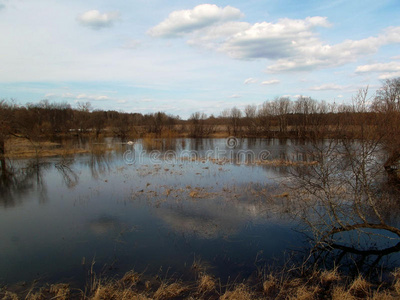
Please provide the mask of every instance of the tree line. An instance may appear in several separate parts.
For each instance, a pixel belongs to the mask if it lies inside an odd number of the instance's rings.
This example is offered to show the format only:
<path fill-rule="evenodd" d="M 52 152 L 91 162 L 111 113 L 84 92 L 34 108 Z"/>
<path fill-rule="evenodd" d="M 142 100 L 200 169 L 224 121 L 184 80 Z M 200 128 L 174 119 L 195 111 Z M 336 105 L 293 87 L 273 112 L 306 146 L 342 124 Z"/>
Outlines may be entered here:
<path fill-rule="evenodd" d="M 218 134 L 233 135 L 239 137 L 315 138 L 356 138 L 368 133 L 371 138 L 385 140 L 393 154 L 393 162 L 400 157 L 400 78 L 387 79 L 372 97 L 368 97 L 368 89 L 362 89 L 353 99 L 353 104 L 339 105 L 302 96 L 293 101 L 286 97 L 279 97 L 270 101 L 266 101 L 260 105 L 248 105 L 242 109 L 235 107 L 223 110 L 218 116 L 208 116 L 202 112 L 195 112 L 185 121 L 176 116 L 160 112 L 146 114 L 99 110 L 93 109 L 90 103 L 78 103 L 76 108 L 67 103 L 52 103 L 47 100 L 36 103 L 29 103 L 25 105 L 19 105 L 11 101 L 0 100 L 0 156 L 4 156 L 6 140 L 11 137 L 25 138 L 29 140 L 49 139 L 59 136 L 71 136 L 90 135 L 96 137 L 103 135 L 114 136 L 122 138 L 147 136 L 160 137 L 186 136 L 197 138 L 214 136 Z"/>

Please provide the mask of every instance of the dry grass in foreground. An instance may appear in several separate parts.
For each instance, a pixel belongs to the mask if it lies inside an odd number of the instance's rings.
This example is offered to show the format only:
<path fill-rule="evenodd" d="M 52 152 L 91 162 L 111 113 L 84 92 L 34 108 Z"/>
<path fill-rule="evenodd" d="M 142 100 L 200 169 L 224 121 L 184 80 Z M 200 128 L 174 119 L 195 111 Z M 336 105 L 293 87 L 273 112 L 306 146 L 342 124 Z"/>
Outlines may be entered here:
<path fill-rule="evenodd" d="M 65 300 L 69 299 L 98 300 L 126 300 L 135 299 L 140 300 L 153 299 L 157 300 L 170 299 L 209 299 L 232 300 L 263 299 L 329 299 L 338 300 L 375 299 L 400 299 L 400 270 L 396 270 L 393 274 L 393 279 L 392 283 L 377 285 L 369 282 L 361 276 L 351 280 L 339 274 L 337 270 L 321 271 L 315 271 L 307 276 L 294 278 L 283 271 L 281 275 L 275 274 L 260 275 L 258 281 L 251 280 L 225 286 L 221 285 L 220 281 L 205 272 L 203 268 L 195 270 L 197 280 L 189 282 L 184 282 L 180 280 L 162 280 L 158 277 L 147 278 L 142 274 L 131 271 L 125 274 L 120 280 L 93 280 L 85 291 L 71 289 L 68 284 L 56 284 L 43 287 L 29 288 L 25 290 L 9 289 L 5 287 L 0 289 L 0 300 L 15 300 L 22 299 L 31 300 L 54 299 Z"/>

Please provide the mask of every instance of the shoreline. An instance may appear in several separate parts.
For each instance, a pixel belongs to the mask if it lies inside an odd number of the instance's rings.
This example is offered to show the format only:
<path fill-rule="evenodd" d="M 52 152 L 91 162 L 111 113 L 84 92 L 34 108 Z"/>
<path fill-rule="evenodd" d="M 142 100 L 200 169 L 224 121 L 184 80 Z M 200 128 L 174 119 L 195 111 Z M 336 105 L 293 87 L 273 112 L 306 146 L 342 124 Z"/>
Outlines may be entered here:
<path fill-rule="evenodd" d="M 92 300 L 121 299 L 213 299 L 230 300 L 265 299 L 332 299 L 336 300 L 351 299 L 400 299 L 400 268 L 391 273 L 392 277 L 391 282 L 372 283 L 360 275 L 352 278 L 340 274 L 336 268 L 331 270 L 306 270 L 301 267 L 271 272 L 259 271 L 250 278 L 240 281 L 234 281 L 223 284 L 220 279 L 216 278 L 200 265 L 194 262 L 191 268 L 193 280 L 182 280 L 180 276 L 149 276 L 143 273 L 138 273 L 132 270 L 117 278 L 103 278 L 91 272 L 89 276 L 84 289 L 73 288 L 69 283 L 59 283 L 38 285 L 34 282 L 30 284 L 18 284 L 0 287 L 0 297 L 5 300 L 25 299 L 29 300 L 48 299 L 88 299 Z"/>

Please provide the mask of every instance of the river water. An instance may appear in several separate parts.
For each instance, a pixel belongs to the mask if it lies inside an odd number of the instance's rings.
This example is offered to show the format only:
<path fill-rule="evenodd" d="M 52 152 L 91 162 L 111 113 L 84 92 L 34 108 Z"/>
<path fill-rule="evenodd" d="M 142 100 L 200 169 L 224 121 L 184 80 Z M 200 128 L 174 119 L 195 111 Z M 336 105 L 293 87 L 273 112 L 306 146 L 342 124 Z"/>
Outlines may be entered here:
<path fill-rule="evenodd" d="M 103 276 L 120 275 L 132 269 L 162 276 L 177 274 L 184 278 L 194 262 L 201 262 L 212 274 L 225 280 L 232 278 L 246 278 L 263 266 L 281 266 L 292 252 L 303 252 L 307 247 L 305 237 L 299 229 L 300 223 L 287 212 L 289 203 L 280 184 L 287 176 L 286 167 L 275 164 L 262 164 L 266 160 L 303 159 L 296 149 L 298 142 L 287 140 L 247 139 L 180 139 L 136 140 L 132 143 L 109 139 L 99 143 L 87 144 L 92 150 L 88 153 L 65 158 L 57 157 L 38 160 L 16 160 L 8 162 L 15 175 L 3 183 L 0 198 L 0 283 L 10 284 L 22 281 L 69 282 L 82 288 L 91 269 Z"/>

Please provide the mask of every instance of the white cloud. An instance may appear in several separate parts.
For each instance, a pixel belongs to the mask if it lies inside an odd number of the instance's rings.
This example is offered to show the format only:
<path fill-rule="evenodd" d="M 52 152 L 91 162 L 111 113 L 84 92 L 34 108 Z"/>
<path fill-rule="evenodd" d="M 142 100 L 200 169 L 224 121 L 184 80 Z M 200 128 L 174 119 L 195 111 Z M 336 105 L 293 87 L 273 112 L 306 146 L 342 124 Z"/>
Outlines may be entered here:
<path fill-rule="evenodd" d="M 286 19 L 281 19 L 276 23 L 263 22 L 261 23 L 256 23 L 249 28 L 234 35 L 226 40 L 219 50 L 226 53 L 233 58 L 242 59 L 252 59 L 259 58 L 276 59 L 294 56 L 299 47 L 303 47 L 311 43 L 315 44 L 315 34 L 310 30 L 318 26 L 326 27 L 330 26 L 329 22 L 324 17 L 309 17 L 303 20 Z"/>
<path fill-rule="evenodd" d="M 91 100 L 98 101 L 109 100 L 111 99 L 107 96 L 103 95 L 90 95 L 84 94 L 80 94 L 76 96 L 76 99 L 80 99 Z"/>
<path fill-rule="evenodd" d="M 394 62 L 372 64 L 359 66 L 356 69 L 356 73 L 373 73 L 371 72 L 382 73 L 379 75 L 379 79 L 387 79 L 391 78 L 398 77 L 400 76 L 400 62 L 396 61 L 392 61 Z"/>
<path fill-rule="evenodd" d="M 309 90 L 316 91 L 336 90 L 342 90 L 346 87 L 338 85 L 331 83 L 329 84 L 325 84 L 318 86 L 310 87 Z"/>
<path fill-rule="evenodd" d="M 340 43 L 331 45 L 323 42 L 315 29 L 321 27 L 327 28 L 331 26 L 326 17 L 318 16 L 308 17 L 304 19 L 292 19 L 286 18 L 280 19 L 276 22 L 261 22 L 253 24 L 243 22 L 231 21 L 243 15 L 238 9 L 228 6 L 222 9 L 214 5 L 204 4 L 196 7 L 192 10 L 175 11 L 163 22 L 149 30 L 150 35 L 162 37 L 176 37 L 188 35 L 188 44 L 200 46 L 222 52 L 233 58 L 243 60 L 266 59 L 272 62 L 267 68 L 267 72 L 272 73 L 291 71 L 320 69 L 339 66 L 355 61 L 361 56 L 376 53 L 382 46 L 395 43 L 400 43 L 400 27 L 390 27 L 383 30 L 379 35 L 357 40 L 345 40 Z"/>
<path fill-rule="evenodd" d="M 63 98 L 65 98 L 75 100 L 97 101 L 101 101 L 112 100 L 111 98 L 105 95 L 91 95 L 83 93 L 77 95 L 72 93 L 65 93 L 60 96 Z M 53 97 L 55 97 L 58 95 L 54 94 L 49 94 Z"/>
<path fill-rule="evenodd" d="M 365 65 L 359 66 L 355 69 L 357 73 L 374 72 L 396 72 L 400 71 L 400 62 L 390 62 L 388 63 L 380 63 Z"/>
<path fill-rule="evenodd" d="M 77 19 L 82 25 L 89 27 L 96 30 L 111 26 L 118 20 L 120 16 L 119 12 L 113 12 L 101 13 L 97 10 L 90 10 L 78 16 Z"/>
<path fill-rule="evenodd" d="M 215 25 L 204 28 L 193 33 L 191 38 L 186 42 L 190 45 L 194 45 L 210 49 L 215 50 L 229 38 L 237 33 L 245 30 L 251 27 L 251 24 L 245 22 L 231 21 Z"/>
<path fill-rule="evenodd" d="M 296 95 L 290 94 L 285 94 L 287 95 L 282 95 L 283 98 L 289 98 L 293 100 L 295 100 L 299 98 L 299 97 L 308 98 L 312 98 L 309 96 L 307 96 L 299 94 L 294 94 Z"/>
<path fill-rule="evenodd" d="M 229 6 L 222 8 L 212 4 L 203 4 L 197 6 L 191 10 L 185 10 L 175 11 L 170 14 L 167 19 L 162 22 L 148 31 L 148 34 L 155 37 L 177 37 L 214 24 L 224 21 L 234 20 L 243 16 L 239 9 Z"/>
<path fill-rule="evenodd" d="M 398 72 L 384 73 L 379 76 L 379 79 L 388 79 L 393 78 L 400 77 L 400 71 Z"/>
<path fill-rule="evenodd" d="M 281 82 L 277 79 L 274 79 L 270 80 L 261 82 L 261 85 L 271 85 L 278 84 Z"/>
<path fill-rule="evenodd" d="M 233 99 L 237 98 L 241 98 L 241 95 L 235 94 L 232 95 L 228 97 Z"/>
<path fill-rule="evenodd" d="M 258 83 L 256 82 L 259 80 L 252 78 L 246 78 L 248 79 L 244 80 L 244 84 Z"/>
<path fill-rule="evenodd" d="M 319 39 L 313 38 L 309 39 L 307 43 L 301 43 L 294 42 L 293 54 L 283 58 L 278 59 L 275 63 L 267 68 L 267 71 L 272 72 L 279 72 L 295 70 L 306 70 L 320 68 L 333 67 L 343 65 L 347 63 L 355 61 L 361 56 L 376 53 L 381 46 L 394 43 L 400 43 L 400 27 L 391 27 L 386 29 L 379 35 L 375 37 L 370 37 L 360 40 L 345 40 L 344 42 L 334 45 L 323 44 Z"/>

